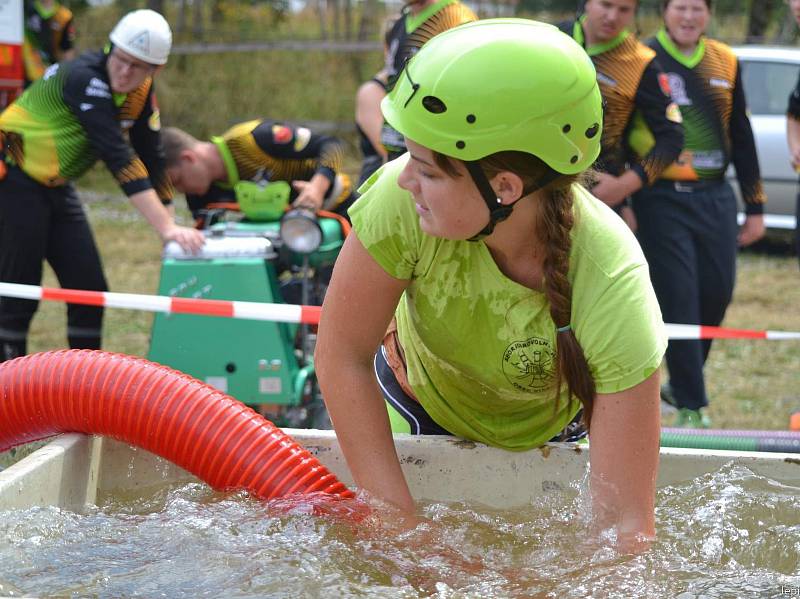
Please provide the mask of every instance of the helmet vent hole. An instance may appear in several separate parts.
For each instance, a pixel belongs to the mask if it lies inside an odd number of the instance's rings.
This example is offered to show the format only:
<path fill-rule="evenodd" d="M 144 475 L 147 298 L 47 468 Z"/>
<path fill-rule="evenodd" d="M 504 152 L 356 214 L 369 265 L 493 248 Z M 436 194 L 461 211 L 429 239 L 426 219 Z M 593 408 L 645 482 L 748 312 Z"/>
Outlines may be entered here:
<path fill-rule="evenodd" d="M 464 149 L 466 144 L 465 143 L 465 142 L 460 140 L 456 142 L 456 147 L 459 149 Z"/>
<path fill-rule="evenodd" d="M 475 123 L 476 119 L 475 115 L 472 114 L 468 114 L 470 115 L 467 115 L 466 120 L 469 124 Z"/>
<path fill-rule="evenodd" d="M 570 160 L 571 163 L 574 164 L 578 161 L 578 156 L 574 154 Z"/>
<path fill-rule="evenodd" d="M 435 114 L 439 114 L 444 113 L 447 109 L 446 105 L 442 100 L 437 97 L 433 96 L 425 96 L 422 100 L 422 104 L 424 108 L 430 112 Z"/>
<path fill-rule="evenodd" d="M 586 130 L 585 135 L 588 139 L 590 139 L 594 138 L 597 134 L 599 130 L 599 124 L 595 123 L 593 126 Z"/>
<path fill-rule="evenodd" d="M 562 127 L 562 130 L 564 134 L 569 133 L 571 129 L 571 125 L 567 124 Z"/>

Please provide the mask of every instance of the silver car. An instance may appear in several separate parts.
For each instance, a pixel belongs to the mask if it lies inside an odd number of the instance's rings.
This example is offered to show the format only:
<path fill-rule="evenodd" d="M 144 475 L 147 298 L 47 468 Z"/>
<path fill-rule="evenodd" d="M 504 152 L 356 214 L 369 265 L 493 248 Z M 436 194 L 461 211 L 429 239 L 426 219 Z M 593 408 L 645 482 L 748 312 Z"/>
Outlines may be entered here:
<path fill-rule="evenodd" d="M 786 112 L 789 96 L 797 82 L 800 71 L 800 49 L 785 47 L 751 46 L 733 47 L 740 61 L 742 78 L 756 143 L 761 173 L 768 199 L 765 211 L 765 223 L 768 229 L 794 231 L 796 224 L 795 210 L 798 187 L 798 175 L 791 166 L 786 138 Z M 728 173 L 728 178 L 735 178 L 732 166 Z M 734 185 L 738 195 L 738 186 Z M 740 222 L 744 216 L 740 214 Z"/>

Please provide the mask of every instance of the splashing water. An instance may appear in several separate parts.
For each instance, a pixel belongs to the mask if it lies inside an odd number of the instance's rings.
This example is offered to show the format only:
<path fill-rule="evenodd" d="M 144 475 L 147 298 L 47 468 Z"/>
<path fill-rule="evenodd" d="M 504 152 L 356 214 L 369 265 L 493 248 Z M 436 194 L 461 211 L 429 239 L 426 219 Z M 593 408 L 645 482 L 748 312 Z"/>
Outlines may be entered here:
<path fill-rule="evenodd" d="M 730 466 L 689 483 L 661 488 L 657 498 L 658 538 L 649 552 L 636 556 L 619 555 L 611 546 L 608 535 L 590 535 L 585 489 L 575 488 L 545 497 L 522 509 L 495 510 L 467 503 L 428 503 L 419 505 L 425 522 L 411 531 L 399 532 L 390 525 L 393 515 L 388 507 L 373 506 L 372 515 L 355 525 L 350 512 L 362 509 L 364 498 L 332 504 L 317 503 L 314 498 L 290 498 L 267 503 L 254 501 L 242 494 L 219 494 L 200 484 L 162 488 L 144 498 L 108 497 L 78 513 L 50 507 L 3 512 L 0 525 L 0 594 L 10 596 L 94 595 L 104 597 L 335 597 L 364 596 L 384 598 L 603 597 L 779 597 L 800 589 L 800 522 L 797 517 L 800 489 L 759 476 L 741 466 Z"/>

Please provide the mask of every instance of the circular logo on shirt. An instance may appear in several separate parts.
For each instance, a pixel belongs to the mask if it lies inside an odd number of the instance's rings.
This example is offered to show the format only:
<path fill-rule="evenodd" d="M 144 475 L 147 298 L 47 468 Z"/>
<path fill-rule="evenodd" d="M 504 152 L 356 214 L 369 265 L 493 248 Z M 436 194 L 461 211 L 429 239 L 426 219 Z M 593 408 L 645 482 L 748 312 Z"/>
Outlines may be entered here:
<path fill-rule="evenodd" d="M 669 83 L 669 87 L 673 101 L 679 106 L 687 106 L 692 104 L 692 102 L 688 95 L 685 81 L 681 75 L 677 73 L 671 72 L 667 74 Z"/>
<path fill-rule="evenodd" d="M 518 390 L 528 392 L 536 392 L 548 388 L 553 384 L 556 374 L 556 355 L 549 340 L 537 337 L 532 337 L 524 341 L 516 341 L 509 345 L 503 356 L 503 371 L 508 381 Z"/>

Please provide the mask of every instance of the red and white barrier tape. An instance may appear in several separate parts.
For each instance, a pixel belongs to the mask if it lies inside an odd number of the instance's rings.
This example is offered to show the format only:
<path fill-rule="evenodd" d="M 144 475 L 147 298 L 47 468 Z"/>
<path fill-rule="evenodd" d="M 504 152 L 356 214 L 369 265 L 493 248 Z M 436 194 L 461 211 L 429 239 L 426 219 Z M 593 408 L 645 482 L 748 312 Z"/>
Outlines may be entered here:
<path fill-rule="evenodd" d="M 737 329 L 711 326 L 679 324 L 665 324 L 670 340 L 705 339 L 747 339 L 764 339 L 777 340 L 800 339 L 800 332 L 783 331 L 761 330 Z"/>
<path fill-rule="evenodd" d="M 283 304 L 161 296 L 51 288 L 20 284 L 0 283 L 0 296 L 37 300 L 61 301 L 69 303 L 175 314 L 189 314 L 294 323 L 318 324 L 321 308 L 317 306 L 307 306 Z"/>
<path fill-rule="evenodd" d="M 37 300 L 60 301 L 70 303 L 175 314 L 189 314 L 294 323 L 318 324 L 321 310 L 319 306 L 312 306 L 206 299 L 64 289 L 9 283 L 0 283 L 0 296 Z M 779 340 L 800 339 L 800 332 L 738 329 L 698 325 L 666 324 L 669 340 L 703 339 L 762 339 Z"/>

